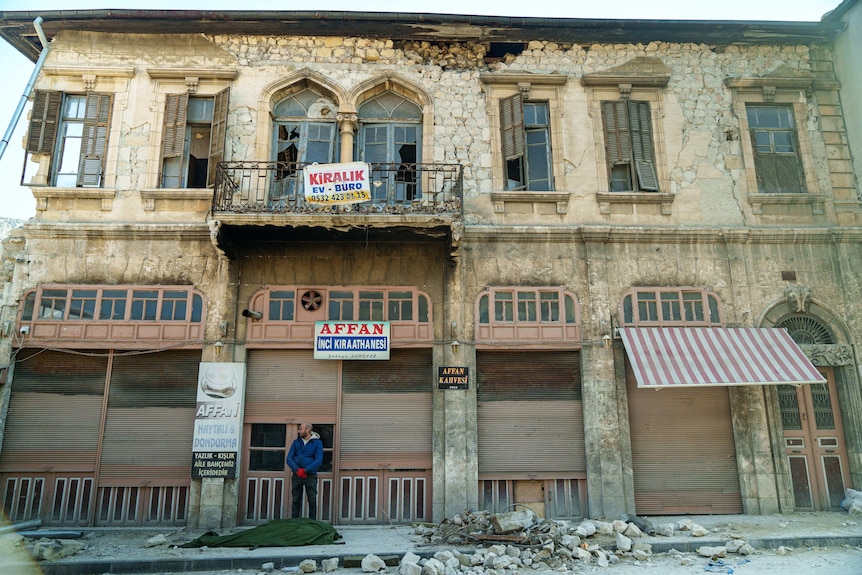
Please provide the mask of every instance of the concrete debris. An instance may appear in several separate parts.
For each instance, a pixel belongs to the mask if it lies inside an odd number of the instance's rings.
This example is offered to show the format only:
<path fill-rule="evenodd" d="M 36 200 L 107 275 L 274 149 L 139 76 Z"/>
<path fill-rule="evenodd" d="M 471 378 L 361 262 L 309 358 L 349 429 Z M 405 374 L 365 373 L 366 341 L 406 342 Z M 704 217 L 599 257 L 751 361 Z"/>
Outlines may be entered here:
<path fill-rule="evenodd" d="M 366 573 L 374 573 L 386 570 L 386 564 L 383 559 L 373 554 L 368 554 L 363 559 L 361 563 L 362 571 Z"/>
<path fill-rule="evenodd" d="M 301 561 L 299 565 L 299 571 L 303 573 L 312 573 L 317 571 L 317 561 L 310 559 L 306 559 Z"/>
<path fill-rule="evenodd" d="M 336 557 L 332 558 L 321 560 L 321 569 L 324 573 L 328 573 L 337 570 L 339 566 L 339 559 Z"/>
<path fill-rule="evenodd" d="M 35 542 L 31 551 L 33 557 L 40 560 L 51 561 L 74 555 L 83 549 L 85 545 L 83 542 L 75 540 L 49 539 L 45 538 Z"/>
<path fill-rule="evenodd" d="M 570 521 L 539 518 L 530 512 L 496 513 L 464 511 L 456 520 L 443 520 L 435 530 L 426 525 L 414 532 L 423 536 L 428 545 L 438 545 L 456 542 L 461 545 L 478 544 L 477 550 L 472 555 L 463 551 L 437 552 L 431 559 L 419 559 L 414 555 L 404 555 L 397 575 L 497 575 L 504 572 L 523 569 L 541 571 L 577 571 L 585 565 L 609 567 L 627 557 L 640 563 L 650 561 L 653 556 L 652 545 L 643 539 L 649 535 L 671 537 L 679 530 L 688 531 L 687 535 L 701 537 L 709 534 L 708 530 L 686 519 L 677 524 L 667 523 L 654 527 L 651 522 L 633 515 L 624 515 L 612 522 L 595 520 Z M 729 553 L 750 554 L 755 549 L 741 539 L 733 539 L 725 546 L 701 546 L 696 554 L 713 559 L 724 557 Z M 697 557 L 673 550 L 671 554 L 683 565 L 694 565 Z"/>
<path fill-rule="evenodd" d="M 275 565 L 274 562 L 266 562 L 261 565 L 261 569 L 264 571 L 271 571 L 275 569 Z"/>
<path fill-rule="evenodd" d="M 152 547 L 167 544 L 167 537 L 163 534 L 157 534 L 146 541 L 144 545 L 146 547 Z"/>

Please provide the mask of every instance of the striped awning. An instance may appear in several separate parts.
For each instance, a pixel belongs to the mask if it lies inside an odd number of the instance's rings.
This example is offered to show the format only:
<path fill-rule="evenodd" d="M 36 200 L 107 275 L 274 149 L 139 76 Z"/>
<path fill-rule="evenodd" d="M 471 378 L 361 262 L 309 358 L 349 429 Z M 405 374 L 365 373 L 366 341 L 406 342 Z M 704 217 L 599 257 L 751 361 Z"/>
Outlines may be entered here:
<path fill-rule="evenodd" d="M 825 383 L 825 379 L 784 329 L 760 328 L 620 328 L 619 332 L 636 378 L 638 388 L 653 388 L 687 386 L 715 386 Z"/>

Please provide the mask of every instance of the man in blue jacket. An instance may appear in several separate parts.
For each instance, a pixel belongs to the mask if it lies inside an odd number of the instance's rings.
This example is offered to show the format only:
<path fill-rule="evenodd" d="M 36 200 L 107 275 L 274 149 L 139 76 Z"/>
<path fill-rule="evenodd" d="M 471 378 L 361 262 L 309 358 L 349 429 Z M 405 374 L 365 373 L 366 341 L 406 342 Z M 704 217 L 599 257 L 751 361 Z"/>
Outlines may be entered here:
<path fill-rule="evenodd" d="M 319 434 L 313 431 L 311 423 L 304 423 L 299 425 L 299 435 L 292 443 L 287 456 L 287 464 L 293 472 L 292 481 L 292 518 L 300 518 L 303 488 L 305 490 L 309 511 L 309 518 L 316 519 L 317 511 L 317 473 L 323 462 L 323 446 Z"/>

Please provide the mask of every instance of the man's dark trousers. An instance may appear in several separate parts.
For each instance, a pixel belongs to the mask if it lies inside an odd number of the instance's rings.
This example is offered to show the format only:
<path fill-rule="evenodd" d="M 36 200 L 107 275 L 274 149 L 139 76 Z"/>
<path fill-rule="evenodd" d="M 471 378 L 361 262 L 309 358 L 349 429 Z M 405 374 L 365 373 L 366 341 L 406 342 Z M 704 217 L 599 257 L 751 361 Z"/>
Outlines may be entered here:
<path fill-rule="evenodd" d="M 305 489 L 308 505 L 309 512 L 308 517 L 311 519 L 316 519 L 317 513 L 317 474 L 308 474 L 305 478 L 301 478 L 294 473 L 291 478 L 292 482 L 292 517 L 296 518 L 300 517 L 301 511 L 303 489 Z"/>

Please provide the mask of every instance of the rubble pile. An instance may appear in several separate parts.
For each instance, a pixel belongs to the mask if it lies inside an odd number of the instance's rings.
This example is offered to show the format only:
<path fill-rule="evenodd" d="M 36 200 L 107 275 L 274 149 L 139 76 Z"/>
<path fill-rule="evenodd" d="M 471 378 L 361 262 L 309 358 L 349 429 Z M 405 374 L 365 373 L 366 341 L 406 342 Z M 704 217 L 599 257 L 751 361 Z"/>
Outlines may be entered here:
<path fill-rule="evenodd" d="M 445 520 L 435 527 L 424 525 L 416 527 L 415 533 L 423 537 L 427 544 L 461 546 L 479 544 L 477 550 L 470 555 L 460 550 L 440 551 L 428 560 L 404 556 L 398 575 L 492 575 L 507 570 L 575 570 L 588 564 L 606 567 L 620 562 L 622 558 L 630 558 L 638 562 L 648 562 L 653 554 L 652 546 L 644 536 L 672 537 L 682 531 L 692 537 L 704 537 L 711 532 L 687 519 L 656 526 L 640 517 L 625 514 L 615 521 L 587 520 L 576 522 L 540 518 L 530 510 L 498 514 L 468 511 Z M 724 546 L 702 546 L 696 550 L 699 556 L 719 560 L 731 553 L 746 555 L 754 553 L 754 548 L 743 540 L 732 535 Z M 684 564 L 694 564 L 694 558 L 673 549 L 669 554 Z"/>

